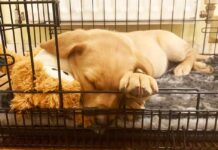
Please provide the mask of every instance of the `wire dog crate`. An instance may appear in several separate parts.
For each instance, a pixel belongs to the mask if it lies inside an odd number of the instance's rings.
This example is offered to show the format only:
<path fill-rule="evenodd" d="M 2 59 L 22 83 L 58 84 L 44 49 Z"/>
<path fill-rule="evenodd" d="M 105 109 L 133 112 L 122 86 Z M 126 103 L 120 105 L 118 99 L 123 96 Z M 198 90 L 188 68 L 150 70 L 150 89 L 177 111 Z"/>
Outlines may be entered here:
<path fill-rule="evenodd" d="M 216 8 L 217 0 L 138 0 L 65 0 L 58 1 L 53 0 L 8 0 L 0 2 L 0 30 L 3 53 L 0 57 L 12 57 L 12 63 L 6 62 L 1 63 L 1 67 L 6 66 L 6 74 L 1 73 L 0 80 L 1 106 L 0 111 L 0 146 L 17 146 L 36 147 L 40 146 L 51 147 L 62 147 L 120 149 L 185 149 L 190 150 L 199 149 L 218 149 L 218 129 L 217 125 L 218 115 L 218 72 L 218 52 L 217 48 L 218 36 L 218 14 L 216 14 Z M 214 57 L 208 62 L 215 66 L 215 73 L 208 75 L 203 75 L 193 72 L 191 76 L 178 78 L 170 76 L 159 80 L 160 86 L 160 92 L 147 103 L 145 110 L 122 109 L 116 110 L 80 109 L 64 109 L 62 95 L 66 92 L 77 92 L 81 93 L 97 91 L 63 91 L 61 85 L 59 85 L 59 90 L 54 93 L 60 94 L 60 109 L 38 109 L 28 110 L 18 113 L 10 110 L 9 104 L 15 93 L 27 94 L 28 93 L 38 93 L 35 91 L 13 91 L 9 68 L 14 62 L 13 56 L 6 54 L 6 49 L 12 50 L 16 53 L 24 55 L 29 51 L 29 58 L 32 63 L 32 69 L 34 73 L 33 49 L 42 42 L 53 38 L 57 38 L 57 34 L 78 28 L 90 29 L 95 28 L 100 28 L 112 30 L 125 31 L 160 29 L 172 31 L 192 44 L 192 46 L 197 48 L 201 54 Z M 93 116 L 101 114 L 108 116 L 112 115 L 116 116 L 112 123 L 104 126 L 96 125 L 89 127 L 84 126 L 84 115 Z M 80 117 L 82 121 L 78 126 L 76 121 L 76 116 Z M 126 116 L 132 116 L 133 120 L 129 121 Z M 59 59 L 57 55 L 59 70 L 60 72 Z M 112 93 L 115 91 L 102 91 Z M 183 81 L 177 84 L 178 80 Z M 59 80 L 61 83 L 61 78 L 59 75 Z M 167 100 L 168 104 L 164 104 Z M 67 118 L 70 114 L 71 118 Z"/>

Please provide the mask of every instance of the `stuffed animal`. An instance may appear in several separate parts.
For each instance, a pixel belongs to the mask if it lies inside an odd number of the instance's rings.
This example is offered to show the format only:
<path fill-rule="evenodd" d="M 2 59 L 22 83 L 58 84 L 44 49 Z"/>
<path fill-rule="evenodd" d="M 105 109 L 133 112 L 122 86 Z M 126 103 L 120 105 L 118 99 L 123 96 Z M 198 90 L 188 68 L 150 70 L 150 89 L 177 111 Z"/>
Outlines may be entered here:
<path fill-rule="evenodd" d="M 10 106 L 11 110 L 19 111 L 28 110 L 34 108 L 60 108 L 60 97 L 58 93 L 50 93 L 59 90 L 58 70 L 56 66 L 56 58 L 52 58 L 47 52 L 39 48 L 33 52 L 34 58 L 34 70 L 35 74 L 33 78 L 33 74 L 31 61 L 29 56 L 22 56 L 15 53 L 9 50 L 5 50 L 7 54 L 13 56 L 15 63 L 9 66 L 9 72 L 11 80 L 12 86 L 12 91 L 34 91 L 39 93 L 14 93 L 14 97 L 11 101 Z M 62 81 L 62 91 L 77 91 L 81 90 L 80 83 L 74 79 L 70 72 L 64 71 L 65 70 L 60 70 L 61 77 Z M 81 94 L 79 93 L 63 93 L 63 108 L 81 108 L 80 100 Z M 8 73 L 7 72 L 6 66 L 0 67 L 0 71 L 4 73 Z M 13 63 L 12 57 L 6 56 L 8 64 Z M 89 119 L 85 118 L 85 122 L 86 126 L 90 125 L 91 123 Z M 3 51 L 1 47 L 0 48 L 1 59 L 5 60 L 4 59 Z M 80 124 L 82 120 L 82 116 L 77 116 L 78 119 Z"/>

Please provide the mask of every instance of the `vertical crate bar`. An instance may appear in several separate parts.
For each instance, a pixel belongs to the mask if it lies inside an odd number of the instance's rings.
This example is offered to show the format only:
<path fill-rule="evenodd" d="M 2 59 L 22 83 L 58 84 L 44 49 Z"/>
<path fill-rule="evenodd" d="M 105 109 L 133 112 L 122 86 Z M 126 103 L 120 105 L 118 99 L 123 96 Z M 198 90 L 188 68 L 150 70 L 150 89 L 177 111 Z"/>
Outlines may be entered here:
<path fill-rule="evenodd" d="M 58 41 L 57 28 L 58 24 L 58 20 L 57 16 L 58 18 L 57 12 L 58 14 L 57 10 L 58 6 L 57 7 L 58 3 L 54 3 L 56 2 L 52 3 L 53 13 L 54 29 L 55 42 L 56 50 L 57 61 L 58 73 L 59 89 L 58 93 L 59 91 L 60 102 L 60 108 L 61 108 L 65 107 L 63 105 L 63 99 L 62 84 L 61 74 L 60 69 L 61 71 L 60 65 L 60 61 L 59 57 L 60 59 L 59 52 Z"/>

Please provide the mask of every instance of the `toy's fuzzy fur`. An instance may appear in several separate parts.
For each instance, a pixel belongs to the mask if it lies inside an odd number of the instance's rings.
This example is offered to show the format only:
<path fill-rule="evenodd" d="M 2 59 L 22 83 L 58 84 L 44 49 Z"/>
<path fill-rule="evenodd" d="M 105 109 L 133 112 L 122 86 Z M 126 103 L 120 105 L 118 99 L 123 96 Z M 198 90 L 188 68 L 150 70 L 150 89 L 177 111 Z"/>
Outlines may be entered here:
<path fill-rule="evenodd" d="M 31 62 L 30 57 L 22 56 L 8 50 L 7 49 L 6 53 L 12 55 L 15 59 L 15 64 L 9 66 L 9 70 L 12 86 L 12 91 L 25 91 L 23 92 L 31 91 L 35 91 L 40 93 L 14 93 L 14 97 L 11 101 L 10 108 L 15 111 L 22 112 L 20 111 L 28 110 L 34 108 L 48 108 L 55 109 L 60 108 L 60 97 L 59 93 L 50 93 L 59 90 L 59 83 L 58 79 L 50 77 L 43 68 L 43 64 L 39 61 L 34 60 L 34 65 L 35 75 L 33 80 L 33 76 Z M 63 108 L 81 108 L 80 98 L 82 94 L 78 93 L 63 93 Z M 82 89 L 79 82 L 75 80 L 70 82 L 62 80 L 62 91 L 78 91 Z M 85 118 L 83 123 L 87 126 L 91 124 L 91 119 Z M 6 66 L 0 67 L 0 71 L 7 74 Z M 77 116 L 77 123 L 82 123 L 82 116 Z M 11 57 L 7 57 L 7 62 L 11 64 L 12 60 Z M 34 52 L 34 57 L 40 50 L 36 49 Z M 0 53 L 3 54 L 2 48 L 0 46 Z"/>
<path fill-rule="evenodd" d="M 32 71 L 31 64 L 29 60 L 25 60 L 15 64 L 11 72 L 12 86 L 13 90 L 29 91 L 33 91 L 34 90 L 39 92 L 43 92 L 44 93 L 36 94 L 22 94 L 24 93 L 19 94 L 15 94 L 15 98 L 11 101 L 11 109 L 20 110 L 24 110 L 29 109 L 33 107 L 46 108 L 60 108 L 59 99 L 60 97 L 58 93 L 45 93 L 47 92 L 58 91 L 59 87 L 59 84 L 58 79 L 53 78 L 47 75 L 45 71 L 44 72 L 43 67 L 41 63 L 37 61 L 34 63 L 35 75 L 35 79 L 33 82 L 32 75 Z M 63 94 L 63 104 L 64 108 L 80 108 L 80 94 L 78 93 L 73 93 L 75 94 L 70 93 L 67 93 Z M 79 82 L 75 81 L 71 82 L 62 81 L 62 86 L 64 91 L 77 91 L 81 90 Z"/>

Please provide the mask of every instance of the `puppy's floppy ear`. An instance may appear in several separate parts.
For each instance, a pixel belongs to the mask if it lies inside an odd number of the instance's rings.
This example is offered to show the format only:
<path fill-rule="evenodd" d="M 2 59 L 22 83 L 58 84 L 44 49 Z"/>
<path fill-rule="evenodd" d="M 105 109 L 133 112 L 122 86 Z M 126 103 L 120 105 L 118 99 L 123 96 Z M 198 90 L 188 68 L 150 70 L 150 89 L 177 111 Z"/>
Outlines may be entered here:
<path fill-rule="evenodd" d="M 81 43 L 88 39 L 88 37 L 87 33 L 83 30 L 74 30 L 76 31 L 71 31 L 63 33 L 59 35 L 58 36 L 58 41 L 59 55 L 61 58 L 65 58 L 69 56 L 74 50 L 77 50 L 84 49 L 84 45 Z M 43 43 L 41 43 L 40 47 L 44 49 L 50 53 L 56 55 L 56 46 L 55 39 L 52 39 Z"/>
<path fill-rule="evenodd" d="M 68 57 L 71 55 L 77 55 L 75 54 L 80 55 L 81 55 L 86 48 L 86 44 L 85 43 L 81 43 L 79 44 L 75 44 L 67 48 L 69 49 L 65 51 L 67 52 L 63 55 L 66 55 Z"/>

